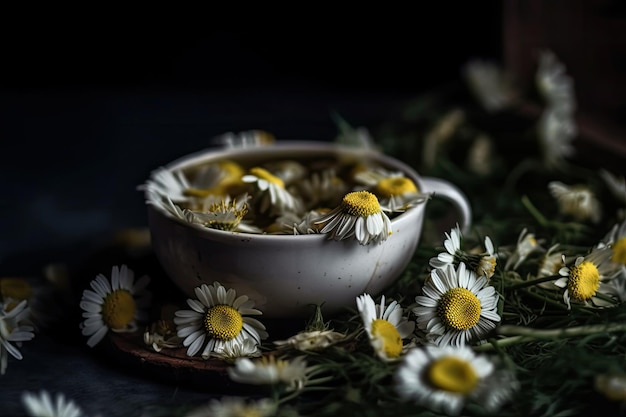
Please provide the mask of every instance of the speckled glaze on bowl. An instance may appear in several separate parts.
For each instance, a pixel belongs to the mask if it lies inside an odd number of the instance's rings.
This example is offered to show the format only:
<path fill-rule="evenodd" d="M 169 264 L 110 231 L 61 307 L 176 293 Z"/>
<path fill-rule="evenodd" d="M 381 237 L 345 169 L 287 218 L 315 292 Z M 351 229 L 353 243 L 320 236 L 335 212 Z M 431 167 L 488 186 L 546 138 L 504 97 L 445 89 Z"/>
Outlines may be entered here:
<path fill-rule="evenodd" d="M 354 307 L 358 295 L 368 293 L 374 296 L 379 294 L 401 274 L 410 261 L 419 242 L 423 224 L 426 202 L 392 219 L 392 235 L 380 244 L 361 245 L 354 239 L 340 241 L 328 240 L 324 234 L 297 235 L 265 235 L 195 228 L 158 208 L 148 205 L 148 221 L 154 252 L 167 275 L 187 296 L 195 298 L 193 289 L 203 283 L 211 284 L 215 281 L 253 299 L 265 317 L 274 319 L 309 317 L 312 311 L 310 304 L 323 304 L 324 317 L 329 317 L 348 307 Z M 327 156 L 338 155 L 342 158 L 361 160 L 367 158 L 392 170 L 400 171 L 413 180 L 423 193 L 433 193 L 433 198 L 446 198 L 459 212 L 459 223 L 465 230 L 471 221 L 471 209 L 468 200 L 456 186 L 442 179 L 420 176 L 410 167 L 398 160 L 377 152 L 352 149 L 322 142 L 278 142 L 272 145 L 252 148 L 206 150 L 178 159 L 165 167 L 171 170 L 182 169 L 226 158 L 237 161 Z"/>

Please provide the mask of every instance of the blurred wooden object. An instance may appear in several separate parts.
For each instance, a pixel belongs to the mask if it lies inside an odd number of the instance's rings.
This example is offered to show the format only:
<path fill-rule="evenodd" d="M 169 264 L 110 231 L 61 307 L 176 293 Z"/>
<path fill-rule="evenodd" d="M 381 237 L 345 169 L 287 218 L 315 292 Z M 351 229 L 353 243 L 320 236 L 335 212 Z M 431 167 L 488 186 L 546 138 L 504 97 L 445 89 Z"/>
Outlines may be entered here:
<path fill-rule="evenodd" d="M 543 49 L 551 49 L 566 67 L 568 74 L 572 76 L 578 105 L 576 115 L 582 148 L 599 148 L 615 159 L 616 164 L 623 165 L 626 160 L 626 2 L 618 0 L 506 0 L 503 4 L 504 65 L 514 76 L 522 88 L 533 88 L 538 52 Z"/>

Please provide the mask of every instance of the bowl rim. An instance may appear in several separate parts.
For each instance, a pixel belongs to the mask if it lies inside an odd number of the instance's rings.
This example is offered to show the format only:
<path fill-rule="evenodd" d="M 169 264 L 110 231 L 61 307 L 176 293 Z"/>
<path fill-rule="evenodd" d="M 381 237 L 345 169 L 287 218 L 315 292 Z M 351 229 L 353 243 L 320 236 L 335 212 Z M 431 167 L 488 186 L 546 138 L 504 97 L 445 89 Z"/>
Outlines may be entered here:
<path fill-rule="evenodd" d="M 188 168 L 211 160 L 234 159 L 238 156 L 254 153 L 258 156 L 270 155 L 275 152 L 306 151 L 312 150 L 327 153 L 340 151 L 354 156 L 361 155 L 368 155 L 381 164 L 401 171 L 415 181 L 418 189 L 423 190 L 424 185 L 419 174 L 407 164 L 396 158 L 386 155 L 376 149 L 358 148 L 353 146 L 338 144 L 332 142 L 312 141 L 281 140 L 269 145 L 234 148 L 206 148 L 180 157 L 162 166 L 169 171 Z M 261 240 L 267 242 L 284 243 L 293 243 L 296 235 L 298 241 L 319 241 L 328 240 L 328 235 L 319 233 L 298 235 L 254 233 L 235 231 L 226 231 L 204 227 L 187 222 L 174 216 L 162 208 L 148 203 L 148 210 L 171 222 L 184 227 L 191 232 L 201 237 L 224 241 Z M 396 224 L 416 215 L 419 211 L 419 206 L 402 213 L 390 220 L 392 225 Z"/>

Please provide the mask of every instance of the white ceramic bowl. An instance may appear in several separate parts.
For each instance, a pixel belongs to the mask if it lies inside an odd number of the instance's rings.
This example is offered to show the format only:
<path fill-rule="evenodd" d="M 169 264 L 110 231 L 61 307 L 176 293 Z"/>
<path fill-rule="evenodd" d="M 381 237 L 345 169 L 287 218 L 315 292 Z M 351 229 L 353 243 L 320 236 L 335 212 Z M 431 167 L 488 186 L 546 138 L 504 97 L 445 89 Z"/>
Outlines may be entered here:
<path fill-rule="evenodd" d="M 354 238 L 340 241 L 329 240 L 325 234 L 287 235 L 252 234 L 194 227 L 156 207 L 148 204 L 148 220 L 154 252 L 167 275 L 187 296 L 195 298 L 193 289 L 203 283 L 210 284 L 217 280 L 227 288 L 234 288 L 238 295 L 247 294 L 267 318 L 293 318 L 308 317 L 312 311 L 310 304 L 323 304 L 323 315 L 329 317 L 348 307 L 356 307 L 356 296 L 365 293 L 377 296 L 400 275 L 410 261 L 418 244 L 423 226 L 426 203 L 419 205 L 392 219 L 392 234 L 381 244 L 360 245 Z M 459 222 L 465 230 L 471 221 L 470 204 L 462 192 L 454 185 L 441 179 L 420 176 L 410 167 L 398 160 L 377 152 L 368 152 L 321 142 L 278 142 L 272 145 L 250 148 L 209 149 L 179 159 L 164 167 L 170 170 L 178 170 L 227 158 L 236 161 L 252 159 L 297 159 L 301 157 L 331 156 L 338 153 L 345 158 L 368 158 L 391 170 L 400 171 L 413 180 L 421 192 L 433 194 L 433 198 L 443 197 L 451 202 L 459 212 Z"/>

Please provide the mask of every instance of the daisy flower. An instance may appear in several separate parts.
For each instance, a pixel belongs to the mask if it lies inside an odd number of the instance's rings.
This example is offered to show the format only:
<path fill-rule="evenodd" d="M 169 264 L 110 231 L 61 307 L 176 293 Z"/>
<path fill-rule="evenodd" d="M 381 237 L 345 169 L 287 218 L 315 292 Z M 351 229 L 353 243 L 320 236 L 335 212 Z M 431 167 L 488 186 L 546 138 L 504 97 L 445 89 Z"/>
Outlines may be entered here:
<path fill-rule="evenodd" d="M 395 390 L 404 401 L 411 401 L 437 412 L 443 412 L 449 415 L 458 415 L 466 404 L 470 401 L 480 402 L 483 407 L 496 409 L 506 400 L 512 391 L 510 386 L 497 384 L 503 380 L 490 380 L 495 368 L 494 364 L 487 356 L 475 354 L 470 347 L 434 346 L 426 346 L 422 348 L 413 348 L 404 357 L 394 375 Z"/>
<path fill-rule="evenodd" d="M 379 199 L 383 211 L 390 213 L 403 212 L 415 206 L 428 200 L 430 195 L 421 194 L 418 189 L 417 185 L 409 178 L 400 172 L 391 172 L 381 169 L 361 171 L 355 175 L 355 180 L 360 183 L 369 186 L 368 190 L 374 193 Z"/>
<path fill-rule="evenodd" d="M 236 359 L 246 357 L 260 357 L 262 353 L 257 342 L 251 338 L 246 338 L 240 343 L 236 343 L 224 344 L 217 347 L 213 354 L 217 358 L 230 362 L 234 362 Z"/>
<path fill-rule="evenodd" d="M 300 216 L 293 213 L 286 213 L 283 215 L 278 217 L 274 223 L 268 227 L 270 229 L 265 231 L 269 233 L 288 234 L 299 235 L 320 233 L 320 226 L 314 223 L 324 214 L 330 210 L 312 210 L 307 212 L 304 216 Z"/>
<path fill-rule="evenodd" d="M 145 331 L 143 336 L 144 344 L 151 347 L 155 352 L 159 352 L 165 348 L 176 348 L 181 346 L 182 339 L 177 336 L 175 326 L 172 320 L 161 319 L 156 322 L 151 324 Z"/>
<path fill-rule="evenodd" d="M 277 410 L 277 406 L 270 399 L 250 400 L 239 397 L 224 397 L 220 399 L 213 399 L 206 405 L 198 407 L 189 413 L 184 415 L 184 417 L 242 417 L 246 416 L 255 417 L 267 417 L 274 416 Z"/>
<path fill-rule="evenodd" d="M 554 276 L 558 276 L 560 269 L 564 266 L 563 261 L 563 253 L 558 251 L 559 244 L 555 244 L 549 248 L 539 261 L 537 273 L 537 278 Z M 548 289 L 554 289 L 554 281 L 549 281 L 537 284 L 541 287 Z"/>
<path fill-rule="evenodd" d="M 612 252 L 611 261 L 619 265 L 626 265 L 626 220 L 620 224 L 616 224 L 602 240 L 598 246 L 600 247 L 609 246 Z"/>
<path fill-rule="evenodd" d="M 348 193 L 343 198 L 341 204 L 326 214 L 320 217 L 315 223 L 321 225 L 320 233 L 329 234 L 329 239 L 340 240 L 347 239 L 354 236 L 361 245 L 366 245 L 372 243 L 380 243 L 386 240 L 392 232 L 390 219 L 383 211 L 376 196 L 370 192 L 363 190 Z"/>
<path fill-rule="evenodd" d="M 345 194 L 347 190 L 347 186 L 344 181 L 336 175 L 335 169 L 331 168 L 311 173 L 309 177 L 303 179 L 297 185 L 297 193 L 303 197 L 307 207 L 313 208 L 328 205 L 335 206 Z"/>
<path fill-rule="evenodd" d="M 544 163 L 549 168 L 553 168 L 561 165 L 564 159 L 572 156 L 575 152 L 572 142 L 575 138 L 577 134 L 577 129 L 574 118 L 571 114 L 557 111 L 553 108 L 547 108 L 543 112 L 539 119 L 537 126 L 538 137 Z"/>
<path fill-rule="evenodd" d="M 523 228 L 518 237 L 516 246 L 513 252 L 509 257 L 505 265 L 505 270 L 516 270 L 527 258 L 530 254 L 536 251 L 546 251 L 541 245 L 541 242 L 537 240 L 534 233 L 529 233 L 527 228 Z"/>
<path fill-rule="evenodd" d="M 22 402 L 26 410 L 27 415 L 31 417 L 80 417 L 84 415 L 80 407 L 75 404 L 71 399 L 67 399 L 62 393 L 57 393 L 53 400 L 50 393 L 42 389 L 38 395 L 30 392 L 24 392 L 22 395 Z"/>
<path fill-rule="evenodd" d="M 471 91 L 484 109 L 490 112 L 497 112 L 507 108 L 513 103 L 516 95 L 510 77 L 504 72 L 500 66 L 493 62 L 478 59 L 474 59 L 466 63 L 462 69 L 462 73 Z"/>
<path fill-rule="evenodd" d="M 189 181 L 183 172 L 178 170 L 172 171 L 164 167 L 159 167 L 151 172 L 149 179 L 143 184 L 137 187 L 138 190 L 146 191 L 152 191 L 163 197 L 167 196 L 171 200 L 176 203 L 187 202 L 190 198 L 184 191 L 190 188 Z"/>
<path fill-rule="evenodd" d="M 558 271 L 561 277 L 554 282 L 557 287 L 565 289 L 563 296 L 565 304 L 571 309 L 570 301 L 575 301 L 587 305 L 591 304 L 597 306 L 606 306 L 606 302 L 596 296 L 598 292 L 604 294 L 610 293 L 610 289 L 606 287 L 606 281 L 614 278 L 619 271 L 610 260 L 612 253 L 609 247 L 603 248 L 594 248 L 588 255 L 577 257 L 573 265 L 563 267 Z M 563 255 L 563 263 L 566 264 L 565 258 Z"/>
<path fill-rule="evenodd" d="M 357 297 L 356 302 L 365 329 L 367 333 L 372 347 L 376 353 L 382 360 L 391 361 L 399 358 L 404 350 L 403 340 L 411 336 L 415 328 L 415 323 L 406 319 L 403 315 L 403 310 L 397 301 L 393 301 L 386 307 L 384 294 L 381 298 L 381 304 L 375 304 L 373 298 L 368 294 L 364 294 Z"/>
<path fill-rule="evenodd" d="M 23 357 L 18 347 L 25 341 L 31 341 L 34 337 L 34 327 L 25 324 L 29 318 L 30 314 L 30 310 L 27 306 L 27 300 L 23 300 L 16 304 L 9 302 L 0 302 L 0 375 L 4 375 L 6 371 L 8 363 L 8 356 L 9 354 L 20 361 Z"/>
<path fill-rule="evenodd" d="M 223 160 L 204 165 L 189 175 L 190 181 L 188 188 L 183 191 L 183 194 L 191 197 L 204 198 L 210 196 L 218 196 L 222 197 L 236 192 L 243 187 L 242 178 L 245 173 L 244 168 L 238 163 L 231 160 Z"/>
<path fill-rule="evenodd" d="M 559 181 L 553 181 L 548 184 L 548 188 L 552 196 L 557 200 L 561 214 L 570 216 L 577 221 L 581 221 L 590 220 L 594 223 L 599 223 L 602 212 L 600 203 L 591 189 L 584 185 L 579 185 L 569 186 Z"/>
<path fill-rule="evenodd" d="M 284 384 L 291 390 L 298 390 L 303 388 L 308 378 L 308 372 L 307 363 L 303 355 L 290 360 L 277 358 L 272 355 L 253 360 L 246 358 L 237 359 L 234 366 L 227 369 L 228 374 L 231 380 L 240 383 L 259 385 L 269 385 Z"/>
<path fill-rule="evenodd" d="M 279 160 L 266 163 L 263 165 L 266 170 L 282 180 L 286 187 L 290 185 L 304 180 L 308 172 L 308 170 L 306 166 L 299 162 L 294 160 Z"/>
<path fill-rule="evenodd" d="M 321 351 L 342 341 L 346 340 L 347 336 L 342 333 L 336 332 L 332 330 L 314 330 L 301 332 L 285 340 L 277 340 L 273 343 L 280 349 L 292 348 L 301 351 Z"/>
<path fill-rule="evenodd" d="M 498 296 L 493 286 L 487 285 L 488 281 L 485 276 L 477 276 L 474 272 L 467 270 L 465 265 L 462 261 L 456 269 L 450 265 L 432 271 L 429 279 L 422 288 L 423 295 L 414 297 L 417 305 L 412 311 L 417 315 L 416 320 L 418 327 L 426 332 L 428 339 L 441 346 L 449 345 L 456 346 L 463 346 L 471 342 L 479 340 L 496 328 L 496 322 L 500 322 L 500 317 L 497 312 Z"/>
<path fill-rule="evenodd" d="M 458 225 L 449 233 L 445 233 L 444 247 L 446 251 L 439 254 L 429 260 L 429 265 L 434 268 L 442 268 L 448 265 L 456 266 L 461 262 L 467 263 L 470 269 L 480 276 L 484 276 L 490 279 L 495 272 L 497 261 L 493 244 L 490 238 L 486 236 L 484 241 L 485 251 L 477 253 L 469 253 L 462 250 L 461 245 L 462 234 Z"/>
<path fill-rule="evenodd" d="M 243 219 L 248 212 L 248 207 L 245 200 L 238 202 L 235 199 L 231 200 L 221 199 L 219 203 L 212 203 L 204 212 L 190 211 L 189 221 L 195 224 L 200 224 L 208 228 L 227 231 L 233 231 L 237 230 Z"/>
<path fill-rule="evenodd" d="M 264 325 L 249 315 L 259 315 L 263 313 L 254 307 L 254 302 L 245 295 L 237 297 L 234 289 L 226 289 L 217 281 L 211 285 L 203 284 L 194 290 L 197 299 L 187 299 L 187 303 L 192 310 L 180 310 L 175 312 L 174 322 L 177 326 L 177 335 L 183 339 L 183 344 L 187 349 L 187 356 L 193 356 L 202 350 L 201 355 L 204 359 L 209 358 L 214 352 L 222 350 L 227 345 L 242 344 L 246 338 L 251 338 L 258 344 L 268 336 Z"/>
<path fill-rule="evenodd" d="M 265 213 L 271 215 L 279 215 L 288 212 L 297 212 L 301 211 L 302 202 L 285 189 L 285 184 L 283 180 L 262 167 L 254 167 L 249 170 L 249 174 L 242 176 L 242 182 L 254 185 L 254 197 L 258 202 L 258 209 L 260 213 Z"/>
<path fill-rule="evenodd" d="M 92 348 L 101 341 L 109 330 L 116 332 L 133 332 L 137 330 L 137 322 L 146 320 L 148 316 L 144 309 L 150 305 L 151 295 L 146 289 L 150 279 L 147 275 L 142 276 L 136 283 L 134 279 L 134 272 L 125 265 L 120 266 L 113 266 L 110 281 L 101 273 L 90 283 L 92 290 L 84 289 L 80 303 L 80 307 L 84 310 L 82 316 L 85 320 L 80 325 L 83 336 L 90 336 L 86 344 Z"/>

